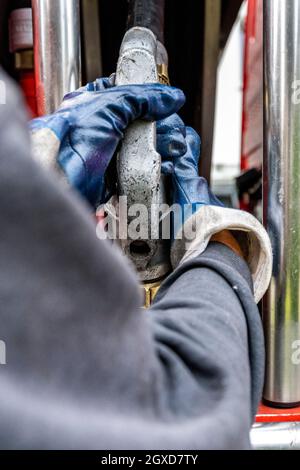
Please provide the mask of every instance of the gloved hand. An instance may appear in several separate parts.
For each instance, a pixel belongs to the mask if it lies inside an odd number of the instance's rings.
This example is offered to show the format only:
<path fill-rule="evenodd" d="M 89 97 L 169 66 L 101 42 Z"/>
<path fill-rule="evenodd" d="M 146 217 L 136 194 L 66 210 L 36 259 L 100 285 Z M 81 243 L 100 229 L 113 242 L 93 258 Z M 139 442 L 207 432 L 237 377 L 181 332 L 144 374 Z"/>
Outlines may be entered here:
<path fill-rule="evenodd" d="M 162 158 L 162 174 L 169 174 L 173 172 L 173 160 L 174 158 L 183 156 L 187 150 L 186 135 L 186 127 L 184 123 L 178 115 L 179 114 L 173 114 L 166 118 L 156 122 L 157 140 L 156 145 L 156 149 Z M 89 83 L 80 90 L 82 91 L 102 91 L 105 89 L 112 88 L 115 84 L 115 74 L 113 74 L 108 78 L 103 78 L 97 79 L 93 82 Z"/>
<path fill-rule="evenodd" d="M 51 157 L 47 157 L 48 166 L 54 166 L 59 165 L 65 173 L 70 184 L 78 189 L 90 202 L 95 207 L 104 200 L 104 174 L 128 125 L 136 119 L 161 120 L 178 111 L 185 101 L 184 94 L 178 89 L 157 84 L 133 85 L 114 87 L 109 79 L 102 79 L 66 96 L 60 108 L 54 114 L 33 120 L 30 124 L 33 140 L 38 143 L 35 155 L 41 154 L 40 161 L 47 149 L 53 149 Z M 183 125 L 178 116 L 172 116 L 168 122 L 158 122 L 158 151 L 169 156 L 182 154 L 185 150 L 185 143 L 181 132 L 177 128 Z M 41 145 L 41 136 L 45 144 Z"/>
<path fill-rule="evenodd" d="M 162 158 L 162 174 L 173 174 L 174 164 L 174 160 L 186 154 L 187 150 L 186 133 L 186 128 L 182 120 L 177 114 L 174 114 L 162 120 L 157 122 L 156 128 L 157 132 L 157 145 L 156 147 L 158 152 Z"/>
<path fill-rule="evenodd" d="M 186 127 L 186 136 L 187 152 L 182 156 L 175 157 L 168 167 L 168 173 L 172 174 L 173 186 L 173 204 L 177 206 L 174 219 L 173 240 L 171 252 L 171 260 L 174 268 L 180 264 L 203 253 L 210 241 L 223 241 L 217 236 L 223 232 L 229 232 L 237 237 L 243 248 L 244 257 L 249 266 L 253 279 L 255 298 L 258 302 L 266 290 L 270 281 L 272 266 L 272 255 L 270 242 L 264 227 L 250 214 L 239 210 L 225 208 L 215 195 L 211 192 L 205 179 L 198 174 L 198 165 L 200 154 L 200 138 L 194 130 Z M 223 243 L 236 251 L 230 243 Z"/>
<path fill-rule="evenodd" d="M 204 205 L 210 205 L 223 207 L 223 205 L 211 191 L 205 178 L 199 176 L 199 163 L 201 147 L 201 141 L 199 135 L 190 127 L 186 127 L 186 152 L 183 156 L 179 155 L 174 157 L 169 163 L 168 172 L 172 175 L 173 187 L 173 203 L 179 206 L 182 217 L 176 217 L 174 231 L 175 238 L 181 224 L 184 224 L 187 219 Z"/>

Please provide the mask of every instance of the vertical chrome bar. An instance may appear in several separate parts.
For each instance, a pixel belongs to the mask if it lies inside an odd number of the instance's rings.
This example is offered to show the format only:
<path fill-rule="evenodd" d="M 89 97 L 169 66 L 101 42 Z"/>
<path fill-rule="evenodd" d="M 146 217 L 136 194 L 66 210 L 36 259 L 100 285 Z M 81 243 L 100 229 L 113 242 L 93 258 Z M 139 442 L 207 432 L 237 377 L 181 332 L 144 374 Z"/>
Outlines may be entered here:
<path fill-rule="evenodd" d="M 81 53 L 80 30 L 80 13 L 79 0 L 32 0 L 33 11 L 34 33 L 35 71 L 36 80 L 38 109 L 39 115 L 47 114 L 53 112 L 60 104 L 65 94 L 78 88 L 81 82 Z"/>
<path fill-rule="evenodd" d="M 264 2 L 264 43 L 265 88 L 264 103 L 265 108 L 264 151 L 264 210 L 265 222 L 272 241 L 274 256 L 273 276 L 268 294 L 265 300 L 263 317 L 267 351 L 266 374 L 264 397 L 268 402 L 287 407 L 300 402 L 300 91 L 300 0 L 269 0 Z"/>
<path fill-rule="evenodd" d="M 256 423 L 252 428 L 250 435 L 251 444 L 254 450 L 300 450 L 300 422 L 269 422 L 267 423 Z"/>

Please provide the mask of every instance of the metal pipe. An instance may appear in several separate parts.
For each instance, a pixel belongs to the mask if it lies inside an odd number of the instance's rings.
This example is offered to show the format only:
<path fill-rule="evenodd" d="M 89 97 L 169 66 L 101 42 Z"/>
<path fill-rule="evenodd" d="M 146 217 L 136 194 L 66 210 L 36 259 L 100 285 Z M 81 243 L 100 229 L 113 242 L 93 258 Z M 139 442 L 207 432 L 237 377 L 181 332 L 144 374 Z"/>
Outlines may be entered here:
<path fill-rule="evenodd" d="M 81 80 L 81 53 L 80 30 L 80 13 L 79 0 L 32 0 L 34 31 L 34 40 L 35 72 L 38 107 L 38 114 L 42 115 L 51 113 L 59 106 L 65 94 L 75 90 L 80 86 Z"/>
<path fill-rule="evenodd" d="M 266 343 L 266 374 L 264 396 L 266 401 L 276 406 L 290 407 L 300 402 L 300 104 L 299 95 L 300 63 L 300 0 L 287 1 L 273 0 L 264 2 L 264 81 L 265 85 L 264 102 L 265 118 L 264 139 L 264 220 L 273 245 L 274 263 L 272 281 L 264 303 L 263 315 Z"/>
<path fill-rule="evenodd" d="M 250 436 L 251 444 L 255 450 L 300 450 L 300 422 L 278 422 L 276 423 L 259 423 L 254 425 L 251 431 Z"/>

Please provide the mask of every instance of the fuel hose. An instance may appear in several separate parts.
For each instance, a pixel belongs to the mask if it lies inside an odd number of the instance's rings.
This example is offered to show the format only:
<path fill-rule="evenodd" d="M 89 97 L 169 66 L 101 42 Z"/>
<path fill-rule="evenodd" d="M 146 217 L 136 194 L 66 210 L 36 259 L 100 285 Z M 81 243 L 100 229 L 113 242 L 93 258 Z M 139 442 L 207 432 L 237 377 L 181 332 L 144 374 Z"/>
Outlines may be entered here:
<path fill-rule="evenodd" d="M 145 27 L 151 30 L 162 44 L 164 43 L 164 27 L 165 5 L 165 0 L 128 0 L 129 6 L 128 19 L 127 24 L 127 28 L 129 29 L 135 26 Z"/>

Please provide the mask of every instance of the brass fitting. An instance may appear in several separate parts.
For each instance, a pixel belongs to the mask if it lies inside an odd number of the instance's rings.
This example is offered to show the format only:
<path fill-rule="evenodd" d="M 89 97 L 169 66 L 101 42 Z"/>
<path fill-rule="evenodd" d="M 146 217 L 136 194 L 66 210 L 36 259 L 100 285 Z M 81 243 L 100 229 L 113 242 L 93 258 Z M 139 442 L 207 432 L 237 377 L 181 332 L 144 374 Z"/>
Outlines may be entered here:
<path fill-rule="evenodd" d="M 159 82 L 162 84 L 166 85 L 170 85 L 170 83 L 168 71 L 168 66 L 165 64 L 158 64 L 157 67 L 159 78 Z"/>
<path fill-rule="evenodd" d="M 149 308 L 153 302 L 154 299 L 160 287 L 162 281 L 161 280 L 153 282 L 145 283 L 142 286 L 144 297 L 144 308 Z"/>

